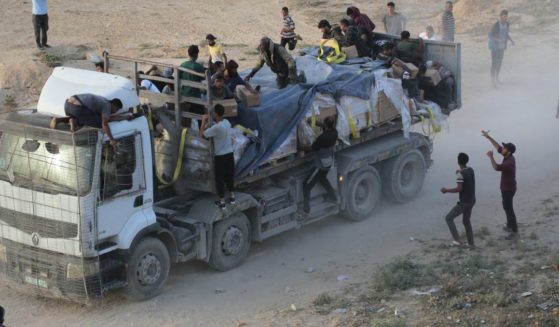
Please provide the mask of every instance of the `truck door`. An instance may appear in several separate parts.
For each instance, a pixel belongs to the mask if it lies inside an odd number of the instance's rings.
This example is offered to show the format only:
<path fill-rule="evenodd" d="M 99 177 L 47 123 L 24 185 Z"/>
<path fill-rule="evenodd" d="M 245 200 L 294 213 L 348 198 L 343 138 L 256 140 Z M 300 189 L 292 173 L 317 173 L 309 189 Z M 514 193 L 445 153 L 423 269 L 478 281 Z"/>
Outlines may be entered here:
<path fill-rule="evenodd" d="M 456 104 L 456 109 L 460 108 L 462 103 L 461 102 L 461 43 L 454 43 L 438 41 L 434 41 L 424 40 L 425 49 L 425 53 L 424 57 L 425 61 L 432 60 L 438 62 L 451 71 L 455 80 L 453 99 Z"/>
<path fill-rule="evenodd" d="M 127 223 L 133 223 L 137 225 L 145 225 L 148 221 L 143 212 L 144 197 L 149 197 L 146 193 L 146 184 L 142 150 L 142 140 L 140 132 L 130 135 L 117 138 L 117 145 L 113 147 L 108 142 L 103 144 L 102 149 L 100 173 L 99 179 L 98 223 L 99 239 L 104 239 L 118 234 Z"/>

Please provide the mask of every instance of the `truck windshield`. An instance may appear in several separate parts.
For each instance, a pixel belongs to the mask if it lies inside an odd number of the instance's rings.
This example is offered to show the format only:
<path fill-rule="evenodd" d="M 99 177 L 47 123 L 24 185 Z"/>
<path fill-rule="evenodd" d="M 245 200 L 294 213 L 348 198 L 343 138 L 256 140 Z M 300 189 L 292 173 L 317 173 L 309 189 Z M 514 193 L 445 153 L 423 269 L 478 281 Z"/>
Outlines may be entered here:
<path fill-rule="evenodd" d="M 95 153 L 96 139 L 89 142 L 83 140 L 73 146 L 71 141 L 57 144 L 44 139 L 36 139 L 29 135 L 23 136 L 0 131 L 0 180 L 11 183 L 12 185 L 54 194 L 83 195 L 89 193 L 91 186 Z M 69 140 L 73 137 L 68 135 Z"/>

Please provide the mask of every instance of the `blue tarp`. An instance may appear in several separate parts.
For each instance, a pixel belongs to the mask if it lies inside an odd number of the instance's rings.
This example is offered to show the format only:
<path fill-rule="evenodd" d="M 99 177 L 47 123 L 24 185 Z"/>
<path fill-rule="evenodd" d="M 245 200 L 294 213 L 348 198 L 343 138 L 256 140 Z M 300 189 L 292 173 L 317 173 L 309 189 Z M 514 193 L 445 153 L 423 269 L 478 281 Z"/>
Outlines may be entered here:
<path fill-rule="evenodd" d="M 365 59 L 353 59 L 345 64 L 331 65 L 318 61 L 311 55 L 296 58 L 298 70 L 305 73 L 308 83 L 292 85 L 280 90 L 275 87 L 275 75 L 265 66 L 251 81 L 252 86 L 261 85 L 260 106 L 247 108 L 240 104 L 236 123 L 252 130 L 258 130 L 260 143 L 251 142 L 246 148 L 241 158 L 236 165 L 236 177 L 243 177 L 256 168 L 270 156 L 287 138 L 289 134 L 299 123 L 310 109 L 313 101 L 314 95 L 318 92 L 331 95 L 338 100 L 342 96 L 353 96 L 368 100 L 371 93 L 371 86 L 374 81 L 374 76 L 372 71 L 380 67 L 381 63 Z"/>

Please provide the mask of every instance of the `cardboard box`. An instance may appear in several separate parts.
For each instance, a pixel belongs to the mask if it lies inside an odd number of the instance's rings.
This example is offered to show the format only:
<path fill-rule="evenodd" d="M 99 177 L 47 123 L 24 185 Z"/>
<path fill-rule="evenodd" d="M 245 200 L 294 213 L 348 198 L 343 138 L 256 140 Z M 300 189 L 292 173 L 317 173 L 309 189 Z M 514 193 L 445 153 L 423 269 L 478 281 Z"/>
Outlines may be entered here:
<path fill-rule="evenodd" d="M 317 115 L 317 120 L 322 122 L 327 117 L 332 116 L 336 117 L 337 111 L 337 110 L 336 106 L 322 107 L 322 106 L 318 108 L 320 112 L 318 116 Z"/>
<path fill-rule="evenodd" d="M 391 101 L 382 90 L 378 94 L 378 98 L 376 108 L 377 117 L 376 124 L 378 125 L 383 123 L 387 121 L 390 121 L 394 119 L 399 116 L 399 113 Z"/>
<path fill-rule="evenodd" d="M 236 96 L 245 106 L 250 107 L 258 106 L 260 103 L 259 93 L 257 92 L 251 92 L 246 86 L 242 85 L 238 85 L 235 90 Z"/>
<path fill-rule="evenodd" d="M 359 57 L 358 52 L 355 45 L 348 47 L 342 47 L 341 50 L 346 54 L 346 58 L 348 59 L 357 58 Z"/>
<path fill-rule="evenodd" d="M 406 63 L 400 60 L 395 60 L 392 66 L 393 74 L 395 78 L 400 78 L 403 76 L 403 72 L 406 71 L 410 74 L 410 78 L 412 79 L 416 78 L 417 75 L 419 70 L 414 64 L 410 63 Z"/>
<path fill-rule="evenodd" d="M 441 80 L 441 76 L 438 70 L 436 69 L 427 69 L 424 76 L 429 79 L 431 83 L 435 86 L 437 86 Z"/>
<path fill-rule="evenodd" d="M 227 118 L 232 117 L 237 117 L 238 113 L 238 107 L 237 103 L 235 99 L 227 99 L 225 100 L 218 100 L 214 101 L 214 105 L 216 104 L 220 104 L 224 106 L 225 110 L 224 118 L 225 117 Z"/>

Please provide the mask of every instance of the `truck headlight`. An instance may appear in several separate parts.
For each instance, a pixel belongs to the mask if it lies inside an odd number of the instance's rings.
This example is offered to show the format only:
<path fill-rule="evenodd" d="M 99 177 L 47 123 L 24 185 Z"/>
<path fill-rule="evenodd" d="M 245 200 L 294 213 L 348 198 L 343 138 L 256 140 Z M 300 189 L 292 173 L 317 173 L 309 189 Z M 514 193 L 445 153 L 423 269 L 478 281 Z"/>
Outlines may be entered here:
<path fill-rule="evenodd" d="M 67 271 L 66 275 L 67 279 L 81 279 L 88 276 L 95 274 L 99 272 L 99 266 L 97 262 L 87 263 L 79 264 L 67 263 Z"/>
<path fill-rule="evenodd" d="M 7 263 L 7 252 L 6 247 L 7 246 L 0 244 L 0 262 L 3 263 Z"/>

